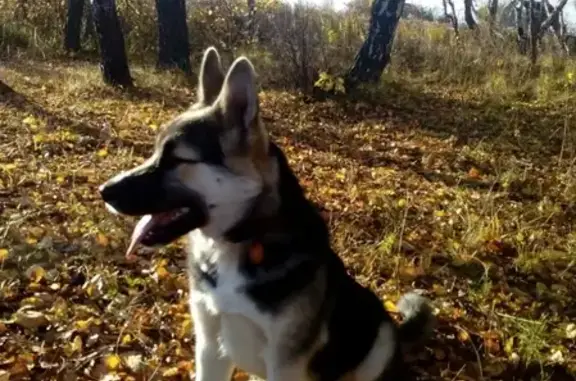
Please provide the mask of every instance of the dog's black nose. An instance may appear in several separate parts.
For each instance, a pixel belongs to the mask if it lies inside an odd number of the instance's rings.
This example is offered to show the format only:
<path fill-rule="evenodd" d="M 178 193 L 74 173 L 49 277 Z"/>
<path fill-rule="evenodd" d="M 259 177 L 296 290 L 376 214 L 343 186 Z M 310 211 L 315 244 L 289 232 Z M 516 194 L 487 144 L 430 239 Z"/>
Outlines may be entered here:
<path fill-rule="evenodd" d="M 120 196 L 119 193 L 118 188 L 116 183 L 112 183 L 108 182 L 99 186 L 98 190 L 103 200 L 108 203 L 112 203 L 115 200 Z"/>

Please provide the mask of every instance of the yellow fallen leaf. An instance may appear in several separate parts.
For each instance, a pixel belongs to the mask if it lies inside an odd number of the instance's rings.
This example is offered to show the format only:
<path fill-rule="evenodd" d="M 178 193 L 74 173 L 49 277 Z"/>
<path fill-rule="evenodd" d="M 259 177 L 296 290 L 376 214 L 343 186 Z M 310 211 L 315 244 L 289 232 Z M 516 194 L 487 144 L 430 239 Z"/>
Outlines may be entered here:
<path fill-rule="evenodd" d="M 108 151 L 106 149 L 102 149 L 98 151 L 97 155 L 100 157 L 104 157 L 108 155 Z"/>
<path fill-rule="evenodd" d="M 445 216 L 445 211 L 441 210 L 436 210 L 434 213 L 435 216 L 437 217 L 441 217 Z"/>
<path fill-rule="evenodd" d="M 10 171 L 16 169 L 17 167 L 17 165 L 13 163 L 8 163 L 10 164 L 3 164 L 0 168 L 1 168 L 6 171 Z"/>
<path fill-rule="evenodd" d="M 183 338 L 188 336 L 192 330 L 192 322 L 190 318 L 185 318 L 182 322 L 178 331 L 178 334 L 179 338 Z"/>
<path fill-rule="evenodd" d="M 32 127 L 37 125 L 37 121 L 33 116 L 29 116 L 22 120 L 22 124 L 23 123 L 27 125 Z"/>
<path fill-rule="evenodd" d="M 193 369 L 193 363 L 190 361 L 186 361 L 182 360 L 184 361 L 180 361 L 177 366 L 180 370 L 188 373 L 192 371 Z"/>
<path fill-rule="evenodd" d="M 0 263 L 7 259 L 8 257 L 9 251 L 7 249 L 3 248 L 1 249 L 0 250 Z"/>
<path fill-rule="evenodd" d="M 174 377 L 178 375 L 179 375 L 180 372 L 178 368 L 176 367 L 173 367 L 166 369 L 162 374 L 163 377 Z"/>
<path fill-rule="evenodd" d="M 575 339 L 576 337 L 576 324 L 572 323 L 571 323 L 566 326 L 566 338 L 571 339 Z"/>
<path fill-rule="evenodd" d="M 461 342 L 465 342 L 469 340 L 470 338 L 470 337 L 467 331 L 463 330 L 460 330 L 458 334 L 458 337 Z"/>
<path fill-rule="evenodd" d="M 79 320 L 75 321 L 74 325 L 77 331 L 83 332 L 87 331 L 90 326 L 92 322 L 92 319 L 88 319 L 84 320 Z"/>
<path fill-rule="evenodd" d="M 506 340 L 504 347 L 505 352 L 509 354 L 510 354 L 513 352 L 514 346 L 514 337 L 510 337 L 510 338 Z"/>
<path fill-rule="evenodd" d="M 132 342 L 132 338 L 130 334 L 127 334 L 123 336 L 121 340 L 121 344 L 126 345 L 130 344 Z"/>
<path fill-rule="evenodd" d="M 98 233 L 96 239 L 97 243 L 101 246 L 106 247 L 109 245 L 109 241 L 107 237 L 103 234 L 102 233 Z"/>
<path fill-rule="evenodd" d="M 396 304 L 389 300 L 386 300 L 384 304 L 386 310 L 390 312 L 398 312 L 396 305 Z"/>
<path fill-rule="evenodd" d="M 168 271 L 165 267 L 161 266 L 163 267 L 159 267 L 156 269 L 156 273 L 158 277 L 158 279 L 163 279 L 169 276 L 169 272 Z"/>
<path fill-rule="evenodd" d="M 82 339 L 78 334 L 74 339 L 72 343 L 72 348 L 73 352 L 82 353 L 82 349 L 83 345 Z"/>
<path fill-rule="evenodd" d="M 106 367 L 110 370 L 114 370 L 118 369 L 121 363 L 121 360 L 119 356 L 115 354 L 109 354 L 105 359 L 105 363 Z"/>
<path fill-rule="evenodd" d="M 469 177 L 475 179 L 480 179 L 481 177 L 480 171 L 477 169 L 473 167 L 469 170 L 468 175 Z"/>
<path fill-rule="evenodd" d="M 45 276 L 46 272 L 43 267 L 36 265 L 32 265 L 26 272 L 26 274 L 31 281 L 32 282 L 37 283 L 41 281 Z"/>

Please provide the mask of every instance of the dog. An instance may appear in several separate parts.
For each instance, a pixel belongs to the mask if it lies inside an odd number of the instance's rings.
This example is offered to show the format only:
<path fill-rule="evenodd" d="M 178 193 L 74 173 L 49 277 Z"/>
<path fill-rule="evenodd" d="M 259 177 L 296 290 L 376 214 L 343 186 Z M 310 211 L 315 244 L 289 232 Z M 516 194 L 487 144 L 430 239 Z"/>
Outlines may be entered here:
<path fill-rule="evenodd" d="M 355 281 L 348 273 L 342 261 L 331 248 L 330 237 L 326 222 L 305 195 L 283 152 L 269 137 L 259 116 L 258 92 L 254 67 L 246 57 L 237 57 L 225 75 L 217 50 L 212 46 L 204 52 L 199 78 L 197 103 L 163 126 L 156 139 L 153 155 L 139 166 L 117 175 L 100 186 L 99 191 L 108 209 L 117 214 L 140 217 L 133 234 L 127 256 L 132 256 L 138 244 L 150 247 L 163 246 L 187 234 L 188 239 L 188 271 L 190 282 L 190 308 L 194 325 L 196 381 L 229 381 L 235 366 L 268 381 L 368 381 L 405 379 L 405 369 L 401 353 L 405 345 L 420 343 L 430 330 L 433 314 L 427 299 L 415 293 L 405 294 L 397 305 L 404 322 L 396 324 L 375 294 Z"/>

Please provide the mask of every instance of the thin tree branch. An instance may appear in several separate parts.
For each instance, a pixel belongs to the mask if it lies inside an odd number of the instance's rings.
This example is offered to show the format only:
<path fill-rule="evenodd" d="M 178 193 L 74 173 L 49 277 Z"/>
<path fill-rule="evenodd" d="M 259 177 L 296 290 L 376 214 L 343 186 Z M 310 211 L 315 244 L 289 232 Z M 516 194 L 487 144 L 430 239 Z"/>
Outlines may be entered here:
<path fill-rule="evenodd" d="M 550 27 L 554 21 L 555 18 L 558 17 L 559 13 L 562 12 L 562 11 L 568 0 L 561 0 L 561 1 L 548 18 L 541 24 L 538 36 L 538 38 L 542 38 L 544 34 Z M 544 6 L 544 3 L 541 5 Z"/>

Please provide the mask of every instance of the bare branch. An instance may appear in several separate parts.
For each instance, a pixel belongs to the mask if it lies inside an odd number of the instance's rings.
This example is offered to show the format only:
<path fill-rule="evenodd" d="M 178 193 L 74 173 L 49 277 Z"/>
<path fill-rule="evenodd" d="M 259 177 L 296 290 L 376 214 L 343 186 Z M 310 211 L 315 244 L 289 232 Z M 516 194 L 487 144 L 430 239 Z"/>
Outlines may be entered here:
<path fill-rule="evenodd" d="M 567 3 L 567 0 L 561 0 L 561 2 L 555 8 L 551 15 L 541 24 L 538 36 L 538 38 L 542 38 L 544 34 L 550 27 L 554 21 L 555 19 L 562 11 L 564 7 Z"/>

